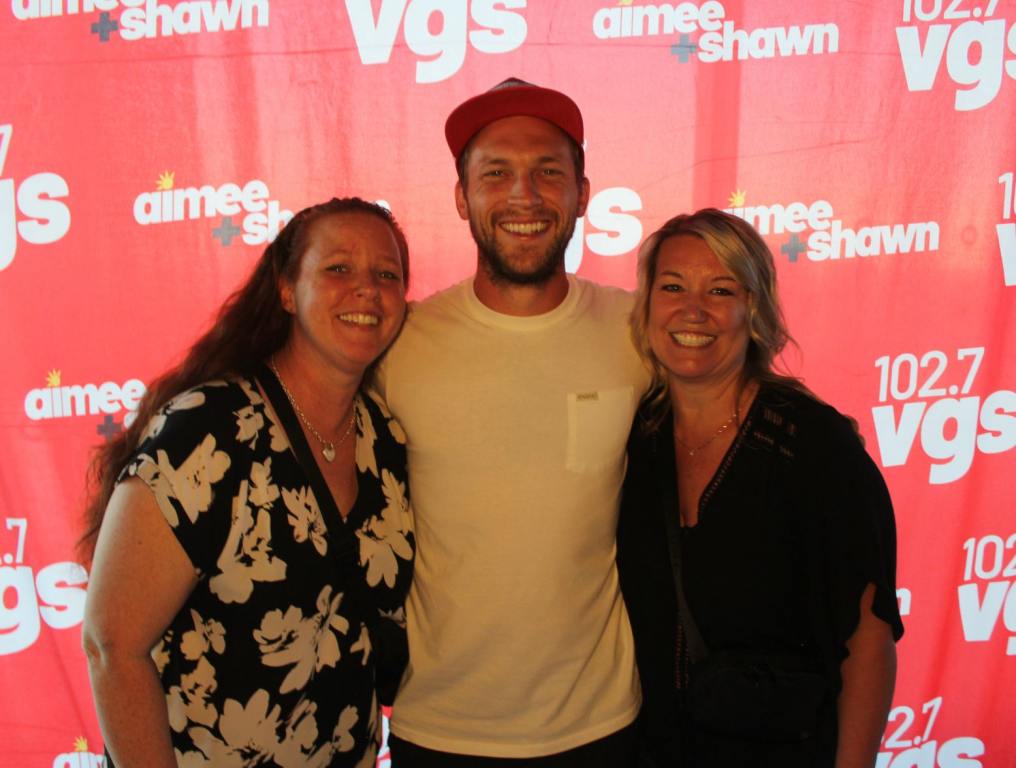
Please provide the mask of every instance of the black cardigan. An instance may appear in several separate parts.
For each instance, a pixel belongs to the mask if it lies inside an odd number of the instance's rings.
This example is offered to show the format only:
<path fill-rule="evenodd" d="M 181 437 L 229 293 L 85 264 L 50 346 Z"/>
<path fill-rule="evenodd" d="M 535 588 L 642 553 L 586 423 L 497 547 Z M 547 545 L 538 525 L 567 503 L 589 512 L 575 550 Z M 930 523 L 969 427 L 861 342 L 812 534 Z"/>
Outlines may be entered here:
<path fill-rule="evenodd" d="M 858 625 L 860 596 L 868 582 L 877 585 L 873 612 L 888 623 L 897 639 L 903 631 L 895 596 L 895 526 L 889 494 L 879 471 L 864 449 L 850 421 L 828 406 L 787 387 L 763 385 L 699 503 L 699 524 L 683 531 L 683 578 L 689 607 L 710 650 L 733 648 L 809 649 L 823 661 L 830 689 L 817 748 L 823 757 L 806 765 L 832 765 L 836 739 L 835 700 L 841 686 L 839 667 L 846 654 L 846 642 Z M 618 563 L 621 585 L 632 623 L 644 699 L 642 719 L 648 748 L 660 765 L 695 765 L 694 760 L 678 742 L 677 680 L 686 662 L 678 662 L 678 612 L 663 515 L 678 515 L 675 460 L 669 411 L 657 432 L 645 433 L 643 408 L 631 433 L 618 532 Z M 744 765 L 765 765 L 764 747 L 752 745 Z M 786 754 L 772 757 L 772 764 L 792 765 Z"/>

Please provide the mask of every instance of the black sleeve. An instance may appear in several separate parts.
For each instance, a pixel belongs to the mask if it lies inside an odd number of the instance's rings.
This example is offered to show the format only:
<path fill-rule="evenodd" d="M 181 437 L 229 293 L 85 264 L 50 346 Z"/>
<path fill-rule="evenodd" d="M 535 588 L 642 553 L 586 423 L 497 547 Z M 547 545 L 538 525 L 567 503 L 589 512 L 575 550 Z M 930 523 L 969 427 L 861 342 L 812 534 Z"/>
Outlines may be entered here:
<path fill-rule="evenodd" d="M 903 635 L 903 628 L 896 597 L 896 532 L 893 508 L 887 487 L 879 470 L 864 448 L 851 423 L 837 413 L 824 430 L 821 445 L 811 454 L 815 459 L 810 482 L 817 515 L 819 541 L 816 547 L 821 556 L 818 560 L 833 643 L 841 658 L 846 656 L 846 643 L 858 627 L 860 596 L 869 583 L 876 586 L 872 612 L 888 624 L 897 640 Z"/>
<path fill-rule="evenodd" d="M 251 404 L 238 383 L 210 382 L 178 395 L 159 411 L 147 425 L 136 453 L 121 472 L 117 482 L 133 477 L 141 479 L 152 492 L 169 526 L 199 574 L 213 572 L 229 526 L 231 505 L 236 486 L 237 458 L 241 445 L 237 439 L 250 425 L 242 411 Z M 257 426 L 267 432 L 263 421 Z"/>

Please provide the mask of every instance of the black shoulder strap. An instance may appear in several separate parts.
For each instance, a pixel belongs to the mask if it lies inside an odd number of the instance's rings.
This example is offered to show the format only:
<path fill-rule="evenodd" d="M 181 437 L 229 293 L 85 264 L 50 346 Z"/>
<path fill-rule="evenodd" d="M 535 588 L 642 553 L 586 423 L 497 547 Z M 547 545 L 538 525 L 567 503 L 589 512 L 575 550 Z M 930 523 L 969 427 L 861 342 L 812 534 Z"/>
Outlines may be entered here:
<path fill-rule="evenodd" d="M 299 421 L 277 377 L 266 365 L 260 364 L 254 374 L 261 385 L 271 405 L 281 422 L 297 460 L 304 472 L 324 515 L 330 541 L 337 548 L 339 556 L 343 559 L 350 554 L 347 550 L 353 549 L 356 542 L 355 536 L 344 535 L 344 526 L 340 512 L 325 479 L 318 466 Z"/>
<path fill-rule="evenodd" d="M 708 648 L 703 639 L 688 605 L 683 587 L 681 551 L 682 547 L 682 537 L 679 523 L 680 517 L 675 475 L 676 459 L 672 438 L 665 432 L 656 436 L 654 453 L 657 463 L 655 475 L 659 484 L 659 496 L 666 529 L 666 535 L 678 605 L 679 619 L 687 640 L 689 657 L 693 663 L 708 655 Z"/>
<path fill-rule="evenodd" d="M 296 415 L 275 374 L 262 363 L 254 373 L 276 413 L 281 421 L 298 462 L 305 472 L 324 515 L 332 561 L 337 569 L 337 577 L 351 616 L 357 617 L 373 630 L 377 622 L 378 612 L 371 609 L 372 602 L 366 592 L 363 576 L 359 572 L 359 541 L 354 531 L 344 525 L 337 505 L 314 457 Z"/>

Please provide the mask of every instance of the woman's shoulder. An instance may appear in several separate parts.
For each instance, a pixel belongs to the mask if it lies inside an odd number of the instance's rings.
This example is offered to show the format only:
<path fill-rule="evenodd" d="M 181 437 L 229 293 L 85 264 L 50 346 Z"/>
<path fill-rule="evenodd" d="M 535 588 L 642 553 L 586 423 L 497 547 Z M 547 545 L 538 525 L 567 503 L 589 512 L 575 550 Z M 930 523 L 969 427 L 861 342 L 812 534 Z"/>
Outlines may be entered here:
<path fill-rule="evenodd" d="M 809 392 L 783 383 L 763 383 L 759 391 L 759 413 L 762 421 L 777 427 L 795 442 L 808 445 L 815 441 L 829 445 L 861 445 L 857 421 Z"/>
<path fill-rule="evenodd" d="M 362 390 L 357 397 L 358 425 L 357 454 L 357 463 L 361 471 L 368 470 L 377 476 L 379 467 L 388 469 L 401 479 L 406 475 L 406 436 L 401 426 L 388 409 L 384 401 L 376 392 Z"/>
<path fill-rule="evenodd" d="M 173 434 L 182 439 L 191 434 L 205 434 L 233 426 L 246 409 L 252 411 L 263 406 L 264 402 L 253 380 L 243 376 L 234 376 L 204 382 L 181 392 L 172 397 L 157 410 L 143 430 L 139 440 L 139 447 L 154 440 L 165 439 L 165 434 Z"/>
<path fill-rule="evenodd" d="M 204 381 L 178 393 L 170 398 L 159 408 L 158 412 L 176 412 L 225 403 L 232 404 L 262 404 L 263 400 L 253 378 L 237 375 Z"/>
<path fill-rule="evenodd" d="M 819 493 L 827 494 L 836 488 L 844 494 L 863 491 L 878 499 L 878 506 L 889 507 L 888 492 L 879 467 L 867 450 L 856 420 L 810 394 L 793 388 L 782 387 L 776 388 L 766 387 L 761 404 L 761 420 L 772 434 L 780 433 L 783 439 L 777 441 L 778 448 L 793 464 L 802 479 Z"/>
<path fill-rule="evenodd" d="M 213 509 L 222 509 L 212 502 L 227 500 L 226 517 L 228 521 L 228 500 L 233 494 L 225 492 L 240 478 L 246 478 L 258 454 L 251 450 L 257 443 L 259 451 L 266 451 L 274 439 L 270 434 L 272 426 L 261 410 L 253 407 L 252 399 L 261 400 L 256 387 L 251 380 L 233 378 L 205 382 L 179 393 L 163 405 L 147 423 L 132 456 L 118 474 L 118 482 L 137 477 L 150 488 L 173 530 L 204 530 L 194 536 L 205 537 L 204 525 L 219 516 L 202 514 Z M 203 550 L 201 569 L 207 566 L 207 551 Z"/>
<path fill-rule="evenodd" d="M 361 405 L 364 415 L 368 417 L 376 430 L 383 428 L 383 432 L 387 433 L 386 437 L 401 445 L 405 445 L 406 439 L 405 434 L 397 420 L 393 416 L 384 400 L 376 391 L 368 389 L 360 392 L 358 396 L 358 401 Z"/>
<path fill-rule="evenodd" d="M 670 426 L 672 418 L 672 413 L 669 399 L 660 399 L 655 391 L 649 391 L 636 409 L 629 435 L 628 446 L 629 455 L 636 454 L 655 453 L 659 451 L 661 443 L 670 433 Z"/>

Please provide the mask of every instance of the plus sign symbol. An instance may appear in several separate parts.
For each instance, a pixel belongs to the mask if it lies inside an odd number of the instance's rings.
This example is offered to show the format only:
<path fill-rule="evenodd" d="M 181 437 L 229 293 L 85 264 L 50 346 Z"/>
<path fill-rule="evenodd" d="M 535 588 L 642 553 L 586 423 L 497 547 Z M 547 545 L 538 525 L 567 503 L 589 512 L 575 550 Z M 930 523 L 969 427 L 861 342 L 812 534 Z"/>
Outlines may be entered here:
<path fill-rule="evenodd" d="M 793 234 L 788 242 L 781 246 L 781 253 L 787 254 L 789 262 L 793 263 L 797 261 L 800 254 L 808 249 L 806 243 L 802 242 L 796 233 Z"/>
<path fill-rule="evenodd" d="M 671 54 L 677 56 L 680 63 L 687 63 L 692 55 L 697 51 L 697 45 L 691 41 L 688 34 L 681 34 L 676 44 L 671 45 L 670 50 Z"/>
<path fill-rule="evenodd" d="M 96 428 L 96 433 L 104 437 L 106 441 L 110 440 L 118 433 L 122 430 L 122 425 L 118 422 L 110 415 L 106 415 L 103 420 Z"/>
<path fill-rule="evenodd" d="M 234 238 L 242 233 L 242 229 L 233 224 L 232 217 L 224 217 L 219 226 L 212 230 L 212 234 L 221 241 L 224 246 L 229 246 Z"/>
<path fill-rule="evenodd" d="M 91 23 L 91 33 L 98 34 L 100 42 L 104 43 L 109 41 L 111 32 L 118 29 L 118 21 L 111 20 L 109 12 L 104 11 L 100 13 L 99 21 Z"/>

